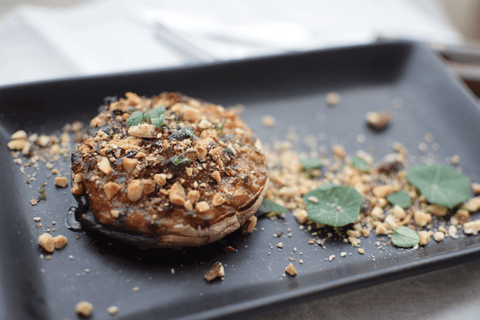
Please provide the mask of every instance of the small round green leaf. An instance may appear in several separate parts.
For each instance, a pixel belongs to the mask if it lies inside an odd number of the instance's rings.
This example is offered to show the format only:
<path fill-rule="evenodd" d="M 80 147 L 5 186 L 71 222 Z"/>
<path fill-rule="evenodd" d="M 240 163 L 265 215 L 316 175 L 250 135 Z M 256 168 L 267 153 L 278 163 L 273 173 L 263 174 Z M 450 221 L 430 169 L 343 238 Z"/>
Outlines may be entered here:
<path fill-rule="evenodd" d="M 407 180 L 413 185 L 417 187 L 420 191 L 431 203 L 438 204 L 452 208 L 458 204 L 469 199 L 469 189 L 470 181 L 468 177 L 460 173 L 456 170 L 446 165 L 438 163 L 426 164 L 414 167 L 408 170 L 406 176 Z"/>
<path fill-rule="evenodd" d="M 409 207 L 411 200 L 409 194 L 405 191 L 400 191 L 387 196 L 387 200 L 394 206 L 398 205 L 399 206 L 403 208 L 405 208 Z"/>
<path fill-rule="evenodd" d="M 305 170 L 313 169 L 317 169 L 321 167 L 322 165 L 321 161 L 313 158 L 302 158 L 301 157 L 300 162 Z"/>
<path fill-rule="evenodd" d="M 418 244 L 420 240 L 419 235 L 415 231 L 404 226 L 403 226 L 396 228 L 393 235 L 391 239 L 393 244 L 397 246 L 407 248 L 412 247 Z"/>
<path fill-rule="evenodd" d="M 356 156 L 352 156 L 351 159 L 351 166 L 358 169 L 363 171 L 367 171 L 369 169 L 369 165 L 368 164 L 363 158 Z"/>
<path fill-rule="evenodd" d="M 272 201 L 265 199 L 264 199 L 261 205 L 260 209 L 266 212 L 285 213 L 289 212 L 288 211 L 286 208 Z"/>
<path fill-rule="evenodd" d="M 143 112 L 137 111 L 133 113 L 132 113 L 127 120 L 126 124 L 127 126 L 127 127 L 139 125 L 143 120 Z"/>
<path fill-rule="evenodd" d="M 354 188 L 350 187 L 340 186 L 330 183 L 307 193 L 304 197 L 307 213 L 309 218 L 316 222 L 332 226 L 343 226 L 355 222 L 359 215 L 361 207 L 363 203 L 362 196 Z"/>
<path fill-rule="evenodd" d="M 164 121 L 166 112 L 165 107 L 161 106 L 160 106 L 151 110 L 148 114 L 150 118 L 151 123 L 157 127 L 161 127 Z"/>

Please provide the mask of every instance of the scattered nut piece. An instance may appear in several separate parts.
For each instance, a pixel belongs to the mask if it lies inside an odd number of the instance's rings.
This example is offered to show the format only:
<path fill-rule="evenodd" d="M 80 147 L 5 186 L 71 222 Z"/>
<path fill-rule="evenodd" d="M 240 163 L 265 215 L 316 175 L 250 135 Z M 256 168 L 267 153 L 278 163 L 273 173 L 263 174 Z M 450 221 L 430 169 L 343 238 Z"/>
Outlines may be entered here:
<path fill-rule="evenodd" d="M 100 161 L 97 164 L 97 165 L 99 169 L 100 170 L 107 175 L 110 175 L 112 171 L 111 164 L 110 166 L 110 162 L 106 157 L 102 157 Z"/>
<path fill-rule="evenodd" d="M 257 218 L 256 216 L 252 216 L 247 222 L 246 234 L 247 233 L 252 233 L 254 230 L 257 222 Z"/>
<path fill-rule="evenodd" d="M 209 211 L 210 207 L 206 201 L 200 201 L 202 202 L 198 202 L 195 207 L 198 211 L 202 213 L 203 212 Z"/>
<path fill-rule="evenodd" d="M 218 171 L 214 171 L 211 175 L 212 178 L 218 183 L 220 183 L 221 179 L 220 173 Z"/>
<path fill-rule="evenodd" d="M 114 315 L 117 314 L 119 309 L 117 308 L 119 307 L 114 306 L 110 306 L 107 310 L 107 311 L 110 315 Z"/>
<path fill-rule="evenodd" d="M 434 240 L 438 242 L 440 242 L 445 238 L 445 234 L 442 232 L 436 231 L 438 232 L 435 232 L 434 236 Z"/>
<path fill-rule="evenodd" d="M 43 233 L 43 234 L 39 236 L 38 241 L 39 245 L 46 251 L 50 253 L 54 252 L 55 248 L 55 241 L 53 237 L 49 234 L 47 233 Z"/>
<path fill-rule="evenodd" d="M 332 147 L 332 151 L 335 156 L 341 159 L 344 159 L 346 157 L 346 153 L 343 147 L 339 145 L 335 145 Z"/>
<path fill-rule="evenodd" d="M 122 161 L 122 167 L 129 173 L 133 171 L 136 168 L 138 161 L 137 159 L 124 157 Z"/>
<path fill-rule="evenodd" d="M 291 276 L 293 276 L 297 275 L 297 271 L 292 263 L 290 263 L 285 269 L 286 273 L 290 275 Z"/>
<path fill-rule="evenodd" d="M 394 187 L 390 185 L 381 185 L 383 186 L 378 186 L 373 189 L 373 193 L 376 197 L 381 198 L 386 198 L 387 196 L 395 191 Z"/>
<path fill-rule="evenodd" d="M 476 235 L 480 230 L 480 219 L 477 220 L 465 223 L 463 226 L 464 233 Z"/>
<path fill-rule="evenodd" d="M 431 213 L 436 216 L 444 216 L 447 214 L 448 210 L 449 209 L 441 205 L 435 204 L 431 204 L 426 207 L 425 210 L 427 213 Z"/>
<path fill-rule="evenodd" d="M 24 130 L 20 130 L 18 131 L 17 131 L 11 135 L 11 139 L 14 140 L 23 140 L 27 138 L 27 134 Z"/>
<path fill-rule="evenodd" d="M 475 196 L 476 195 L 480 194 L 480 184 L 478 183 L 472 183 L 471 187 L 473 192 L 474 192 Z"/>
<path fill-rule="evenodd" d="M 275 118 L 272 116 L 268 115 L 264 117 L 263 117 L 262 121 L 264 126 L 269 127 L 273 127 L 275 124 Z"/>
<path fill-rule="evenodd" d="M 216 194 L 215 194 L 212 201 L 212 205 L 215 206 L 219 206 L 226 202 L 226 199 L 223 197 L 218 193 Z"/>
<path fill-rule="evenodd" d="M 480 208 L 480 197 L 474 197 L 467 201 L 462 207 L 462 209 L 465 209 L 469 211 L 470 212 L 475 212 L 479 210 Z"/>
<path fill-rule="evenodd" d="M 276 246 L 281 249 L 282 247 L 283 249 L 283 243 L 281 242 L 279 242 Z"/>
<path fill-rule="evenodd" d="M 219 277 L 221 278 L 224 277 L 225 273 L 224 272 L 224 268 L 221 262 L 217 262 L 205 273 L 204 278 L 209 282 Z"/>
<path fill-rule="evenodd" d="M 75 308 L 76 312 L 81 316 L 85 317 L 89 317 L 92 314 L 93 308 L 92 304 L 88 302 L 82 301 L 77 304 Z"/>
<path fill-rule="evenodd" d="M 171 188 L 169 194 L 169 199 L 172 203 L 180 206 L 184 206 L 187 199 L 186 198 L 185 191 L 182 185 L 178 182 L 176 182 Z"/>
<path fill-rule="evenodd" d="M 384 130 L 389 124 L 392 118 L 390 114 L 386 112 L 368 112 L 366 116 L 366 121 L 368 125 L 372 128 L 376 130 Z"/>
<path fill-rule="evenodd" d="M 329 256 L 328 260 L 331 262 L 335 257 L 335 255 L 330 255 L 332 256 Z"/>
<path fill-rule="evenodd" d="M 414 213 L 414 220 L 417 225 L 423 227 L 430 223 L 432 218 L 431 214 L 426 213 L 420 210 L 419 210 Z"/>
<path fill-rule="evenodd" d="M 139 200 L 142 196 L 143 192 L 143 185 L 142 181 L 138 180 L 132 180 L 128 186 L 127 191 L 127 196 L 130 201 L 135 202 Z"/>
<path fill-rule="evenodd" d="M 426 245 L 430 240 L 431 236 L 429 232 L 425 231 L 421 231 L 417 233 L 419 234 L 420 240 L 419 244 L 422 245 Z"/>
<path fill-rule="evenodd" d="M 61 249 L 67 244 L 67 240 L 68 240 L 65 236 L 61 235 L 59 235 L 53 238 L 54 242 L 54 246 L 57 250 Z"/>
<path fill-rule="evenodd" d="M 364 254 L 365 253 L 364 249 L 360 248 L 358 248 L 358 252 L 361 254 Z"/>
<path fill-rule="evenodd" d="M 106 196 L 108 200 L 110 200 L 121 190 L 121 186 L 116 183 L 112 182 L 107 182 L 104 186 L 104 191 Z"/>
<path fill-rule="evenodd" d="M 334 92 L 329 92 L 326 97 L 326 101 L 327 105 L 331 105 L 331 106 L 339 104 L 340 100 L 340 97 L 338 93 Z"/>
<path fill-rule="evenodd" d="M 308 218 L 308 214 L 307 214 L 306 210 L 296 208 L 293 212 L 293 214 L 298 221 L 301 224 L 306 222 Z"/>

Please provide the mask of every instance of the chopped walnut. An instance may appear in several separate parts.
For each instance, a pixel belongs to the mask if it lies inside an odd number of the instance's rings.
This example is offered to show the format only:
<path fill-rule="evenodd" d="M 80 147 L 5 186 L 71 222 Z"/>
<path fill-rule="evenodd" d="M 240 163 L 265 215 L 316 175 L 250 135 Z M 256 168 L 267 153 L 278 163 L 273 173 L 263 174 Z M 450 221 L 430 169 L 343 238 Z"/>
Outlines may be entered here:
<path fill-rule="evenodd" d="M 390 122 L 392 117 L 389 113 L 385 112 L 368 112 L 366 116 L 366 121 L 368 125 L 374 129 L 378 130 L 382 130 L 386 128 Z"/>
<path fill-rule="evenodd" d="M 200 196 L 200 192 L 196 190 L 193 190 L 189 191 L 188 195 L 188 199 L 190 200 L 192 204 L 196 202 Z"/>
<path fill-rule="evenodd" d="M 39 245 L 46 251 L 50 253 L 54 252 L 55 248 L 55 243 L 54 239 L 51 235 L 47 233 L 43 233 L 43 234 L 39 236 L 38 241 Z"/>
<path fill-rule="evenodd" d="M 142 181 L 138 180 L 132 180 L 128 186 L 127 191 L 127 196 L 129 200 L 133 202 L 137 201 L 142 197 L 143 191 L 143 185 Z"/>
<path fill-rule="evenodd" d="M 122 165 L 123 169 L 129 173 L 133 171 L 136 168 L 138 161 L 139 160 L 125 157 L 122 161 Z"/>
<path fill-rule="evenodd" d="M 183 120 L 195 123 L 196 122 L 199 120 L 200 120 L 200 111 L 197 109 L 190 107 L 184 107 L 181 111 L 181 112 L 183 116 Z"/>
<path fill-rule="evenodd" d="M 121 186 L 116 183 L 112 182 L 107 182 L 104 186 L 105 195 L 106 195 L 108 200 L 110 200 L 121 190 Z"/>
<path fill-rule="evenodd" d="M 155 173 L 154 178 L 155 183 L 159 185 L 160 186 L 164 186 L 167 182 L 167 175 L 165 174 L 156 174 Z"/>
<path fill-rule="evenodd" d="M 472 198 L 465 203 L 464 204 L 462 207 L 462 209 L 468 210 L 470 212 L 477 212 L 480 208 L 480 197 L 474 197 L 476 198 Z"/>
<path fill-rule="evenodd" d="M 217 278 L 221 278 L 225 276 L 224 268 L 221 262 L 217 262 L 205 273 L 204 278 L 209 282 Z"/>
<path fill-rule="evenodd" d="M 102 157 L 100 161 L 97 163 L 99 170 L 100 170 L 107 175 L 110 175 L 112 171 L 112 169 L 109 161 L 106 157 Z"/>
<path fill-rule="evenodd" d="M 141 182 L 143 182 L 143 193 L 147 195 L 153 193 L 155 190 L 155 181 L 151 179 L 145 179 Z"/>
<path fill-rule="evenodd" d="M 291 276 L 296 276 L 298 274 L 297 271 L 292 263 L 291 263 L 286 267 L 285 272 Z"/>
<path fill-rule="evenodd" d="M 82 301 L 77 304 L 75 308 L 76 312 L 81 316 L 85 317 L 89 317 L 92 313 L 93 312 L 93 308 L 92 304 L 88 302 Z"/>
<path fill-rule="evenodd" d="M 186 198 L 185 191 L 182 185 L 178 182 L 176 182 L 171 188 L 169 194 L 169 198 L 172 203 L 180 206 L 184 206 L 187 199 Z"/>
<path fill-rule="evenodd" d="M 221 179 L 221 175 L 220 174 L 218 171 L 214 171 L 211 175 L 212 178 L 218 183 L 220 183 Z"/>
<path fill-rule="evenodd" d="M 68 179 L 65 177 L 55 177 L 55 183 L 54 181 L 55 186 L 63 188 L 66 188 L 68 185 Z"/>
<path fill-rule="evenodd" d="M 198 202 L 195 207 L 199 212 L 205 212 L 209 210 L 210 208 L 210 207 L 207 202 L 203 201 L 199 202 Z"/>
<path fill-rule="evenodd" d="M 213 206 L 217 206 L 221 205 L 226 202 L 226 199 L 223 197 L 218 193 L 216 194 L 215 194 L 213 198 L 212 203 Z"/>
<path fill-rule="evenodd" d="M 53 238 L 54 242 L 54 248 L 58 250 L 64 248 L 67 243 L 67 239 L 66 237 L 62 235 L 59 235 Z"/>

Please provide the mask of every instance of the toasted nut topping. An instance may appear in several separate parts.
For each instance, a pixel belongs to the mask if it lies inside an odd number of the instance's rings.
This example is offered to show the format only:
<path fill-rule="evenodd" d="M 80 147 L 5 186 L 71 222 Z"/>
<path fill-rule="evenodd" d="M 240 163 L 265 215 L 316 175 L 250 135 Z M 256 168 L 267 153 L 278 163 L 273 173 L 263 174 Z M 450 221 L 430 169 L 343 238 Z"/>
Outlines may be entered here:
<path fill-rule="evenodd" d="M 117 306 L 109 306 L 107 310 L 110 315 L 114 315 L 119 312 L 117 311 L 119 310 Z"/>
<path fill-rule="evenodd" d="M 74 183 L 79 183 L 83 181 L 83 178 L 81 174 L 75 174 L 74 179 Z"/>
<path fill-rule="evenodd" d="M 431 204 L 433 205 L 428 205 L 425 209 L 425 210 L 427 213 L 431 213 L 436 216 L 444 216 L 447 214 L 448 210 L 447 208 L 441 205 L 435 204 Z"/>
<path fill-rule="evenodd" d="M 24 140 L 12 140 L 7 143 L 7 147 L 11 150 L 15 150 L 17 151 L 21 150 L 25 147 L 26 143 L 26 141 Z"/>
<path fill-rule="evenodd" d="M 135 93 L 130 92 L 126 92 L 125 95 L 130 105 L 135 106 L 140 102 L 140 100 L 139 96 Z"/>
<path fill-rule="evenodd" d="M 430 223 L 432 218 L 431 214 L 426 213 L 422 211 L 419 210 L 414 213 L 414 217 L 415 223 L 419 226 L 425 226 L 429 223 Z"/>
<path fill-rule="evenodd" d="M 71 189 L 71 193 L 74 195 L 81 195 L 83 192 L 83 185 L 79 184 L 75 184 Z"/>
<path fill-rule="evenodd" d="M 156 174 L 155 173 L 154 178 L 155 183 L 159 185 L 160 186 L 164 186 L 166 184 L 167 180 L 167 175 L 165 174 Z"/>
<path fill-rule="evenodd" d="M 463 226 L 464 233 L 476 235 L 480 230 L 480 219 L 474 221 L 465 223 Z"/>
<path fill-rule="evenodd" d="M 90 126 L 94 127 L 98 127 L 103 126 L 107 123 L 105 121 L 97 117 L 96 117 L 92 119 L 90 123 Z"/>
<path fill-rule="evenodd" d="M 107 175 L 111 174 L 112 171 L 111 166 L 109 161 L 106 157 L 102 157 L 102 159 L 97 163 L 99 170 L 100 170 Z"/>
<path fill-rule="evenodd" d="M 305 223 L 308 217 L 306 210 L 296 208 L 293 212 L 293 214 L 300 224 L 301 223 Z"/>
<path fill-rule="evenodd" d="M 133 202 L 137 201 L 142 197 L 143 189 L 143 185 L 142 181 L 138 180 L 132 180 L 129 185 L 127 189 L 127 196 L 129 200 Z"/>
<path fill-rule="evenodd" d="M 248 223 L 246 230 L 247 233 L 252 233 L 254 230 L 257 222 L 257 218 L 256 216 L 252 216 L 248 221 L 247 223 Z"/>
<path fill-rule="evenodd" d="M 292 263 L 290 263 L 286 268 L 285 270 L 287 274 L 291 276 L 295 276 L 297 275 L 297 271 Z"/>
<path fill-rule="evenodd" d="M 122 161 L 122 167 L 129 173 L 133 171 L 136 168 L 138 161 L 137 159 L 130 158 L 125 157 Z"/>
<path fill-rule="evenodd" d="M 209 211 L 210 207 L 207 202 L 203 201 L 202 201 L 198 203 L 197 203 L 195 207 L 198 211 L 202 213 L 203 212 Z"/>
<path fill-rule="evenodd" d="M 88 317 L 92 314 L 93 308 L 92 304 L 91 304 L 88 302 L 82 301 L 83 302 L 79 302 L 76 306 L 75 309 L 78 314 L 84 317 Z"/>
<path fill-rule="evenodd" d="M 184 107 L 181 112 L 183 115 L 183 120 L 193 122 L 195 123 L 196 122 L 200 119 L 200 111 L 197 109 L 190 107 Z"/>
<path fill-rule="evenodd" d="M 371 112 L 367 113 L 366 118 L 365 118 L 368 125 L 377 130 L 382 130 L 386 128 L 390 122 L 391 120 L 391 115 L 385 112 Z"/>
<path fill-rule="evenodd" d="M 110 200 L 121 190 L 121 186 L 116 183 L 112 182 L 109 182 L 104 185 L 104 189 L 107 199 Z"/>
<path fill-rule="evenodd" d="M 188 195 L 188 199 L 190 200 L 192 204 L 196 202 L 200 196 L 200 195 L 199 191 L 195 190 L 190 190 L 192 191 L 189 191 Z"/>
<path fill-rule="evenodd" d="M 214 206 L 218 206 L 223 204 L 224 202 L 225 204 L 226 199 L 221 196 L 221 195 L 217 193 L 218 194 L 215 194 L 212 201 L 212 205 Z"/>
<path fill-rule="evenodd" d="M 115 219 L 119 217 L 119 213 L 121 213 L 117 210 L 112 209 L 111 211 L 110 209 L 110 216 Z"/>
<path fill-rule="evenodd" d="M 437 232 L 439 231 L 435 232 L 434 236 L 434 240 L 438 242 L 440 242 L 445 238 L 445 234 L 442 232 Z"/>
<path fill-rule="evenodd" d="M 335 156 L 341 159 L 344 159 L 346 157 L 346 153 L 343 147 L 339 145 L 336 145 L 332 147 L 332 151 Z"/>
<path fill-rule="evenodd" d="M 65 177 L 55 177 L 55 181 L 54 183 L 57 187 L 66 188 L 68 185 L 68 179 Z"/>
<path fill-rule="evenodd" d="M 209 121 L 205 120 L 201 120 L 199 124 L 197 125 L 202 129 L 207 129 L 211 127 L 212 125 Z"/>
<path fill-rule="evenodd" d="M 275 118 L 272 116 L 268 116 L 270 115 L 263 117 L 262 121 L 264 126 L 269 127 L 273 127 L 275 124 Z"/>
<path fill-rule="evenodd" d="M 206 157 L 207 153 L 207 149 L 205 147 L 201 146 L 196 146 L 195 148 L 195 152 L 196 150 L 198 154 L 198 159 L 201 159 L 199 160 L 204 161 Z"/>
<path fill-rule="evenodd" d="M 192 210 L 193 206 L 190 200 L 187 200 L 184 205 L 184 208 L 187 210 Z"/>
<path fill-rule="evenodd" d="M 155 181 L 151 179 L 147 179 L 143 180 L 143 193 L 147 195 L 153 193 L 155 190 L 156 184 L 155 186 Z"/>
<path fill-rule="evenodd" d="M 384 223 L 378 223 L 376 229 L 376 235 L 383 235 L 387 234 L 387 229 Z"/>
<path fill-rule="evenodd" d="M 218 171 L 214 171 L 211 175 L 211 176 L 218 184 L 221 180 L 221 177 L 219 172 Z"/>
<path fill-rule="evenodd" d="M 193 172 L 193 169 L 189 167 L 185 168 L 185 169 L 187 176 L 192 176 Z"/>
<path fill-rule="evenodd" d="M 463 205 L 462 209 L 465 209 L 469 211 L 470 212 L 475 212 L 479 210 L 480 208 L 480 197 L 474 197 L 476 198 L 472 198 Z"/>
<path fill-rule="evenodd" d="M 62 235 L 59 235 L 53 238 L 54 242 L 54 245 L 55 249 L 62 249 L 67 243 L 67 239 L 66 237 Z"/>
<path fill-rule="evenodd" d="M 205 273 L 204 277 L 207 281 L 211 281 L 219 277 L 224 277 L 225 273 L 224 272 L 224 268 L 221 263 L 222 262 L 217 262 Z"/>
<path fill-rule="evenodd" d="M 50 142 L 50 137 L 49 137 L 45 135 L 42 135 L 34 142 L 38 145 L 42 147 L 46 147 Z"/>
<path fill-rule="evenodd" d="M 157 127 L 155 125 L 143 123 L 136 126 L 131 126 L 128 130 L 128 134 L 129 134 L 136 137 L 143 138 L 155 138 L 157 135 L 156 131 Z"/>
<path fill-rule="evenodd" d="M 20 130 L 18 131 L 17 131 L 11 135 L 11 139 L 14 140 L 16 140 L 23 139 L 23 140 L 27 138 L 27 134 L 24 130 Z"/>
<path fill-rule="evenodd" d="M 457 219 L 459 224 L 463 224 L 467 222 L 470 215 L 470 214 L 467 210 L 463 209 L 459 209 L 457 212 Z"/>
<path fill-rule="evenodd" d="M 374 195 L 379 198 L 384 198 L 393 192 L 394 192 L 394 187 L 390 185 L 384 185 L 376 187 L 373 190 Z"/>
<path fill-rule="evenodd" d="M 426 245 L 430 240 L 431 236 L 429 232 L 425 231 L 420 231 L 418 234 L 420 238 L 420 245 Z"/>
<path fill-rule="evenodd" d="M 39 245 L 46 251 L 50 253 L 54 252 L 55 247 L 55 243 L 54 239 L 51 235 L 47 233 L 43 233 L 43 234 L 39 236 L 38 241 Z"/>
<path fill-rule="evenodd" d="M 171 188 L 169 194 L 169 199 L 172 203 L 180 206 L 184 206 L 186 201 L 186 198 L 185 191 L 182 185 L 178 182 L 176 182 Z"/>
<path fill-rule="evenodd" d="M 340 97 L 338 93 L 334 92 L 331 92 L 327 94 L 326 99 L 326 103 L 329 105 L 337 105 L 340 101 Z"/>

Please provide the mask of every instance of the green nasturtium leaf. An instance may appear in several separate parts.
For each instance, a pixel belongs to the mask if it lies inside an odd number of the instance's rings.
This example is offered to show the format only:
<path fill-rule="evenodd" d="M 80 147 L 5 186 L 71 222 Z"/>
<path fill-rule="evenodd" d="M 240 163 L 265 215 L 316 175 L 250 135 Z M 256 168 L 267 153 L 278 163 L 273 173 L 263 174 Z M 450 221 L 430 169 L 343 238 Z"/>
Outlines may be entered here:
<path fill-rule="evenodd" d="M 151 110 L 148 114 L 150 118 L 150 122 L 157 127 L 161 127 L 164 121 L 166 112 L 165 107 L 161 106 L 160 106 Z"/>
<path fill-rule="evenodd" d="M 469 199 L 469 189 L 470 181 L 468 177 L 460 173 L 456 170 L 446 165 L 438 163 L 426 164 L 409 169 L 406 174 L 406 177 L 410 184 L 416 186 L 429 202 L 452 208 L 458 204 Z"/>
<path fill-rule="evenodd" d="M 399 206 L 403 208 L 405 208 L 409 207 L 411 201 L 410 196 L 407 192 L 402 190 L 402 191 L 397 192 L 387 196 L 387 200 L 394 206 L 398 205 Z"/>
<path fill-rule="evenodd" d="M 304 199 L 308 216 L 311 219 L 316 222 L 332 226 L 343 226 L 355 222 L 359 215 L 361 207 L 363 203 L 362 196 L 352 187 L 341 186 L 330 183 L 322 186 L 305 194 Z"/>
<path fill-rule="evenodd" d="M 302 158 L 301 157 L 300 162 L 305 170 L 313 169 L 317 169 L 321 167 L 322 165 L 321 161 L 313 158 Z"/>
<path fill-rule="evenodd" d="M 274 202 L 266 199 L 264 199 L 261 205 L 260 209 L 266 212 L 284 213 L 288 213 L 288 211 L 285 207 Z"/>
<path fill-rule="evenodd" d="M 391 239 L 393 244 L 397 246 L 407 248 L 412 247 L 418 244 L 420 240 L 419 235 L 415 231 L 404 226 L 403 226 L 396 228 L 393 235 Z"/>
<path fill-rule="evenodd" d="M 143 120 L 143 112 L 137 111 L 133 113 L 132 113 L 127 120 L 126 124 L 128 128 L 129 127 L 139 125 Z"/>
<path fill-rule="evenodd" d="M 351 159 L 351 166 L 358 169 L 363 171 L 367 171 L 369 169 L 369 165 L 368 164 L 363 158 L 356 156 L 352 156 Z"/>

